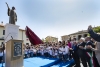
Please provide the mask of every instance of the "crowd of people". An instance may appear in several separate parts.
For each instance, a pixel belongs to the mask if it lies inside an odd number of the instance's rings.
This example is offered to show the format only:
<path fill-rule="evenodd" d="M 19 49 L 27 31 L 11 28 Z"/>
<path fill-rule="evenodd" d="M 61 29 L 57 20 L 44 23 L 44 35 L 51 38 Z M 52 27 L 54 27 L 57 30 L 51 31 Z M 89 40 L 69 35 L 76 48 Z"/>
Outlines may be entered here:
<path fill-rule="evenodd" d="M 50 58 L 59 58 L 63 60 L 64 62 L 68 60 L 69 60 L 69 47 L 66 43 L 66 45 L 61 43 L 61 42 L 57 43 L 47 43 L 34 46 L 28 46 L 30 45 L 24 47 L 26 48 L 24 50 L 25 58 L 37 56 L 40 56 Z"/>
<path fill-rule="evenodd" d="M 74 67 L 81 67 L 80 65 L 81 61 L 84 67 L 88 67 L 89 64 L 89 67 L 99 67 L 99 63 L 100 63 L 97 59 L 98 59 L 96 56 L 94 51 L 98 43 L 93 39 L 91 37 L 87 37 L 85 38 L 80 38 L 80 40 L 78 41 L 74 40 L 76 39 L 70 40 L 69 40 L 61 42 L 61 41 L 58 43 L 53 43 L 55 42 L 51 43 L 47 43 L 34 46 L 26 46 L 25 50 L 24 48 L 25 58 L 37 56 L 43 56 L 49 58 L 58 58 L 65 62 L 69 60 L 74 59 L 75 63 L 76 66 Z"/>
<path fill-rule="evenodd" d="M 82 63 L 83 67 L 89 67 L 87 66 L 92 67 L 100 67 L 100 35 L 99 35 L 93 31 L 91 26 L 89 26 L 88 31 L 90 35 L 90 37 L 87 37 L 83 38 L 83 37 L 78 40 L 75 39 L 77 38 L 71 39 L 66 40 L 68 41 L 61 41 L 63 42 L 59 41 L 58 43 L 52 42 L 47 42 L 43 44 L 35 45 L 25 45 L 23 49 L 24 54 L 24 58 L 35 57 L 39 57 L 52 58 L 56 58 L 60 59 L 64 62 L 66 62 L 72 59 L 74 59 L 75 63 L 75 66 L 73 67 L 81 67 L 80 63 Z M 2 48 L 1 50 L 0 48 L 0 63 L 2 62 L 3 52 Z"/>
<path fill-rule="evenodd" d="M 80 63 L 82 62 L 83 67 L 89 67 L 87 66 L 92 67 L 100 67 L 100 45 L 99 47 L 100 43 L 100 35 L 97 34 L 92 30 L 91 25 L 88 29 L 88 31 L 90 35 L 90 37 L 80 38 L 81 39 L 77 41 L 76 39 L 69 40 L 56 43 L 47 43 L 35 46 L 30 46 L 30 47 L 28 46 L 26 47 L 24 53 L 25 51 L 25 58 L 30 57 L 37 56 L 41 56 L 53 58 L 58 58 L 64 61 L 65 62 L 71 59 L 74 59 L 75 63 L 75 66 L 73 67 L 81 67 Z"/>

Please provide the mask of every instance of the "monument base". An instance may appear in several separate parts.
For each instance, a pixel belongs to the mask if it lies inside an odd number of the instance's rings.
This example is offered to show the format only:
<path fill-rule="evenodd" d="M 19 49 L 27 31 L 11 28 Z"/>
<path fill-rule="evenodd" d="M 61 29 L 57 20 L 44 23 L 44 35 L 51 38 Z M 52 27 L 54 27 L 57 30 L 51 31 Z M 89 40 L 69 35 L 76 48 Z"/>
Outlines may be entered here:
<path fill-rule="evenodd" d="M 6 44 L 6 54 L 5 61 L 6 59 L 5 63 L 5 67 L 23 67 L 23 41 L 21 40 L 9 40 Z"/>
<path fill-rule="evenodd" d="M 18 25 L 10 24 L 6 24 L 5 27 L 5 39 L 4 37 L 5 41 L 6 42 L 13 38 L 14 39 L 18 39 L 19 27 Z"/>

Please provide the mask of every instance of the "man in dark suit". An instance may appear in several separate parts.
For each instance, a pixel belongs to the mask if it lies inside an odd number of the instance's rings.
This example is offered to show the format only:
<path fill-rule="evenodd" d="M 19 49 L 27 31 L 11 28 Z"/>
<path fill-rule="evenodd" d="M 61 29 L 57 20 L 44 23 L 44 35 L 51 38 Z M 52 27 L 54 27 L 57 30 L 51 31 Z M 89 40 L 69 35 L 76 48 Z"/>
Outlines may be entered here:
<path fill-rule="evenodd" d="M 99 42 L 100 42 L 100 35 L 96 33 L 92 30 L 92 26 L 89 26 L 88 28 L 88 32 L 93 39 Z"/>
<path fill-rule="evenodd" d="M 93 39 L 98 42 L 100 42 L 100 35 L 94 32 L 91 25 L 88 27 L 88 32 Z M 96 67 L 100 67 L 100 66 L 95 55 L 95 52 L 93 52 L 94 54 L 94 58 Z"/>
<path fill-rule="evenodd" d="M 81 67 L 80 64 L 80 60 L 78 54 L 77 50 L 78 52 L 78 47 L 76 42 L 74 42 L 72 48 L 73 49 L 70 48 L 71 51 L 72 49 L 72 55 L 75 62 L 75 67 Z"/>
<path fill-rule="evenodd" d="M 86 59 L 88 63 L 89 67 L 98 67 L 96 61 L 94 52 L 91 50 L 92 49 L 88 47 L 92 46 L 92 48 L 94 48 L 94 44 L 91 42 L 91 38 L 90 37 L 86 37 L 86 49 L 85 47 L 86 53 L 86 58 L 88 59 Z"/>
<path fill-rule="evenodd" d="M 81 60 L 84 67 L 87 67 L 86 58 L 86 54 L 84 49 L 86 42 L 85 44 L 85 39 L 83 38 L 80 39 L 80 44 L 78 46 L 78 53 L 79 57 Z"/>

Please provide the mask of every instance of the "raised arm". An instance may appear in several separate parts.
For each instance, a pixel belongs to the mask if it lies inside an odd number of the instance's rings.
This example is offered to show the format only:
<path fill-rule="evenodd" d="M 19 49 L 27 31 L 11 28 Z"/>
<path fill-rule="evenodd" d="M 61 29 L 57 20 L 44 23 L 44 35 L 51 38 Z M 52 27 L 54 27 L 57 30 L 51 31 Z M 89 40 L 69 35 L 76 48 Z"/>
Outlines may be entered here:
<path fill-rule="evenodd" d="M 93 31 L 91 26 L 89 26 L 88 31 L 88 32 L 93 39 L 99 42 L 100 42 L 100 35 L 96 33 Z"/>
<path fill-rule="evenodd" d="M 6 3 L 6 4 L 9 9 L 8 3 L 7 5 L 7 1 Z"/>
<path fill-rule="evenodd" d="M 7 3 L 6 1 L 6 4 L 8 9 L 7 13 L 9 17 L 10 14 L 10 9 Z"/>

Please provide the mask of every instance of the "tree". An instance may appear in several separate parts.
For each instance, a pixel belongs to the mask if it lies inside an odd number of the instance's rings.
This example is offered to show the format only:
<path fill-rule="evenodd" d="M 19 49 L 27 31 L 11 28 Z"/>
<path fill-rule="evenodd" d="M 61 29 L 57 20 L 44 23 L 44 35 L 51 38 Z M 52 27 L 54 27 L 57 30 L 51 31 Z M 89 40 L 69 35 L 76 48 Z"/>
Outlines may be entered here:
<path fill-rule="evenodd" d="M 100 26 L 96 26 L 98 27 L 94 27 L 93 29 L 96 33 L 100 33 Z"/>

